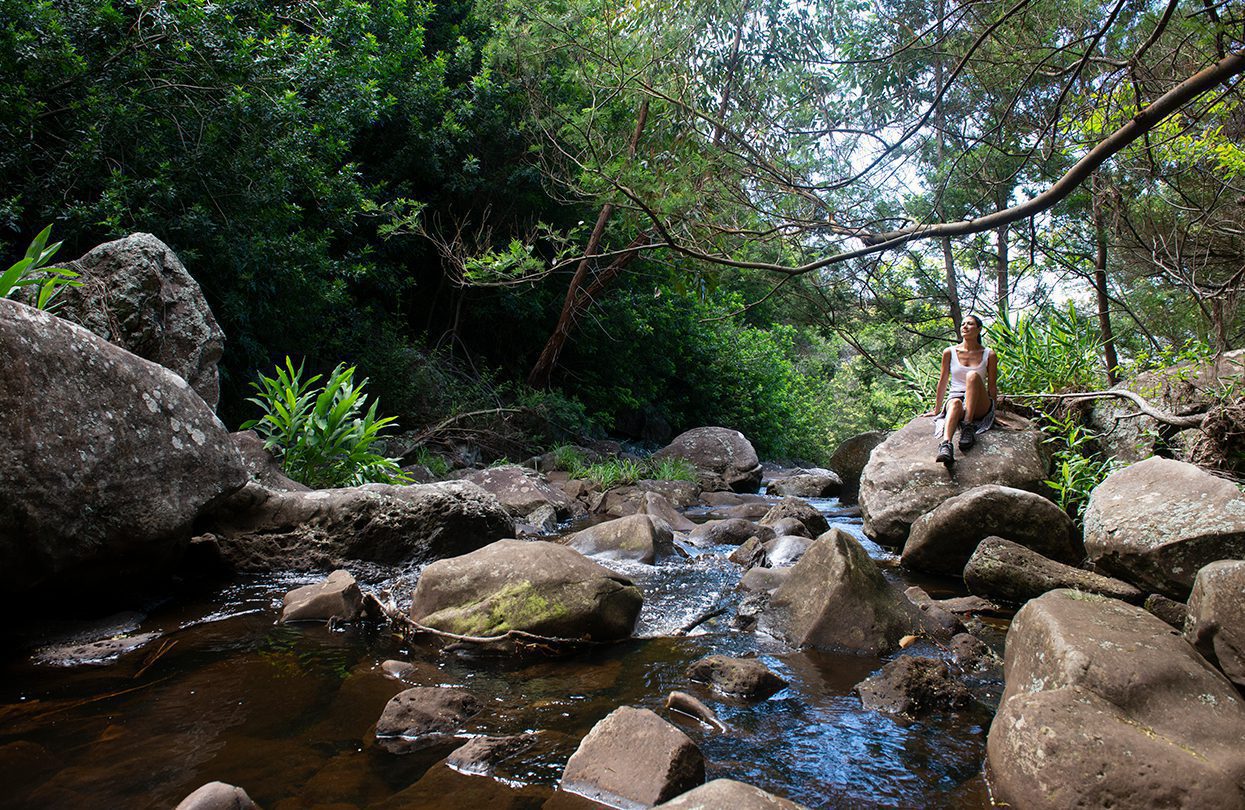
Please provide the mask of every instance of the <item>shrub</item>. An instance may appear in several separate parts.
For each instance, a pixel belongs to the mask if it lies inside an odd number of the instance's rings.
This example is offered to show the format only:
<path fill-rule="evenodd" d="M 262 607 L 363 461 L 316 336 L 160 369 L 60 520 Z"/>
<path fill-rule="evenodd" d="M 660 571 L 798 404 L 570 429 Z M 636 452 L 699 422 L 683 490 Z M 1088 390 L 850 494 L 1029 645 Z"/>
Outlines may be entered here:
<path fill-rule="evenodd" d="M 315 488 L 354 486 L 366 483 L 403 483 L 409 480 L 395 461 L 373 452 L 370 448 L 394 422 L 393 417 L 377 417 L 377 401 L 367 408 L 367 395 L 362 393 L 367 381 L 353 384 L 354 368 L 339 363 L 323 386 L 315 387 L 322 374 L 303 380 L 303 364 L 295 369 L 287 356 L 284 368 L 277 366 L 275 378 L 259 374 L 259 381 L 251 384 L 258 395 L 247 400 L 260 407 L 264 416 L 242 424 L 242 429 L 254 428 L 264 440 L 265 447 L 278 456 L 287 476 Z"/>
<path fill-rule="evenodd" d="M 61 241 L 47 246 L 52 226 L 48 225 L 33 240 L 22 259 L 8 268 L 0 277 L 0 298 L 16 297 L 23 287 L 37 287 L 38 291 L 33 298 L 33 305 L 40 309 L 52 309 L 54 299 L 64 286 L 80 286 L 79 274 L 64 268 L 45 266 L 62 246 Z"/>

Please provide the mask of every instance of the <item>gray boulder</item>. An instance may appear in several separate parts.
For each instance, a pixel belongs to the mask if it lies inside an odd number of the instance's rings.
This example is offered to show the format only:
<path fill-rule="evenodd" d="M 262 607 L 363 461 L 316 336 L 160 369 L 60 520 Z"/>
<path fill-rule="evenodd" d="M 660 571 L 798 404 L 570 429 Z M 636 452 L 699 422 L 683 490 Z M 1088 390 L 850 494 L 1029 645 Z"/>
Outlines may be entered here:
<path fill-rule="evenodd" d="M 829 461 L 829 467 L 838 474 L 844 484 L 840 496 L 843 500 L 855 500 L 858 494 L 861 476 L 873 450 L 887 438 L 888 433 L 881 431 L 872 431 L 850 437 L 839 444 L 834 451 Z"/>
<path fill-rule="evenodd" d="M 354 577 L 344 570 L 333 571 L 324 581 L 292 590 L 283 597 L 283 609 L 280 621 L 284 623 L 305 621 L 326 622 L 334 620 L 353 621 L 363 613 L 363 595 Z"/>
<path fill-rule="evenodd" d="M 66 267 L 80 273 L 81 286 L 61 288 L 56 314 L 143 358 L 164 366 L 187 381 L 197 394 L 214 410 L 219 401 L 219 376 L 217 364 L 223 353 L 224 337 L 198 285 L 171 249 L 159 239 L 149 233 L 139 233 L 98 246 Z"/>
<path fill-rule="evenodd" d="M 648 494 L 659 495 L 677 509 L 685 508 L 697 502 L 700 494 L 699 484 L 687 481 L 664 481 L 643 479 L 631 485 L 615 487 L 606 492 L 594 511 L 620 517 L 646 511 L 649 501 Z"/>
<path fill-rule="evenodd" d="M 759 621 L 759 629 L 795 645 L 878 654 L 896 648 L 901 637 L 914 631 L 918 624 L 916 608 L 886 581 L 877 566 L 857 540 L 838 528 L 821 535 L 798 562 L 789 571 L 787 578 L 774 592 Z"/>
<path fill-rule="evenodd" d="M 714 689 L 725 694 L 750 699 L 764 699 L 786 687 L 787 683 L 756 658 L 737 658 L 720 655 L 711 655 L 694 662 L 685 673 L 691 680 L 710 684 Z"/>
<path fill-rule="evenodd" d="M 265 448 L 264 442 L 254 430 L 248 430 L 229 434 L 238 450 L 251 480 L 270 490 L 281 492 L 300 491 L 311 491 L 309 487 L 286 476 L 281 466 L 272 453 Z"/>
<path fill-rule="evenodd" d="M 689 532 L 689 541 L 696 545 L 743 545 L 749 538 L 756 537 L 764 542 L 772 539 L 776 536 L 772 527 L 762 526 L 750 520 L 739 518 L 730 518 L 719 520 L 713 520 L 700 525 Z"/>
<path fill-rule="evenodd" d="M 1008 633 L 1005 660 L 1005 693 L 988 735 L 987 754 L 995 800 L 1026 808 L 1107 807 L 1241 807 L 1245 803 L 1245 706 L 1235 688 L 1164 622 L 1125 602 L 1059 589 L 1028 602 L 1016 615 Z"/>
<path fill-rule="evenodd" d="M 202 786 L 188 795 L 176 806 L 175 810 L 258 810 L 258 806 L 251 799 L 244 789 L 218 781 L 213 781 Z"/>
<path fill-rule="evenodd" d="M 1063 510 L 1050 500 L 1032 492 L 988 483 L 949 498 L 913 523 L 902 553 L 902 561 L 908 568 L 958 577 L 979 543 L 986 537 L 998 536 L 1027 547 L 1046 557 L 1072 564 L 1078 563 L 1085 557 L 1074 522 Z"/>
<path fill-rule="evenodd" d="M 179 559 L 188 546 L 194 519 L 247 482 L 241 458 L 221 423 L 185 380 L 164 367 L 141 358 L 68 321 L 10 300 L 0 300 L 0 357 L 4 358 L 3 382 L 0 386 L 0 504 L 0 564 L 8 587 L 18 592 L 51 585 L 89 587 L 162 571 Z"/>
<path fill-rule="evenodd" d="M 776 536 L 800 536 L 813 539 L 814 535 L 805 524 L 804 522 L 794 517 L 783 517 L 775 521 L 769 526 L 773 531 Z"/>
<path fill-rule="evenodd" d="M 829 523 L 822 513 L 806 501 L 795 497 L 784 497 L 779 503 L 770 508 L 760 520 L 761 525 L 772 526 L 785 519 L 794 518 L 802 522 L 812 537 L 819 536 L 829 530 Z"/>
<path fill-rule="evenodd" d="M 427 561 L 476 549 L 514 533 L 514 523 L 494 497 L 468 481 L 449 481 L 430 484 L 400 486 L 377 484 L 325 490 L 276 492 L 251 482 L 203 524 L 215 538 L 226 564 L 238 571 L 299 570 L 329 570 L 346 566 L 351 560 L 392 564 Z"/>
<path fill-rule="evenodd" d="M 655 810 L 804 810 L 803 806 L 774 795 L 752 785 L 721 777 L 693 789 L 657 806 Z"/>
<path fill-rule="evenodd" d="M 654 454 L 654 458 L 683 458 L 695 466 L 700 474 L 702 488 L 706 490 L 730 490 L 736 492 L 757 492 L 762 481 L 762 469 L 755 448 L 741 432 L 720 427 L 700 427 L 682 433 L 663 449 Z"/>
<path fill-rule="evenodd" d="M 969 690 L 953 676 L 945 661 L 926 657 L 902 656 L 887 664 L 878 672 L 856 685 L 855 691 L 860 695 L 864 708 L 879 712 L 914 717 L 934 712 L 952 710 L 968 706 L 972 700 Z"/>
<path fill-rule="evenodd" d="M 1184 630 L 1188 614 L 1188 609 L 1186 603 L 1171 599 L 1160 594 L 1149 594 L 1143 604 L 1144 609 L 1178 630 Z"/>
<path fill-rule="evenodd" d="M 406 750 L 437 744 L 461 731 L 465 722 L 483 709 L 481 702 L 467 689 L 449 687 L 415 687 L 400 692 L 388 701 L 376 725 L 375 733 L 378 738 L 404 738 Z"/>
<path fill-rule="evenodd" d="M 1245 498 L 1234 484 L 1184 462 L 1155 457 L 1114 472 L 1093 490 L 1084 517 L 1085 547 L 1090 561 L 1098 569 L 1146 589 L 1180 600 L 1186 599 L 1198 570 L 1214 560 L 1245 558 Z"/>
<path fill-rule="evenodd" d="M 515 465 L 505 465 L 472 472 L 464 478 L 495 496 L 510 515 L 520 518 L 527 518 L 539 509 L 552 506 L 559 521 L 587 514 L 584 506 L 561 489 L 550 484 L 536 471 Z"/>
<path fill-rule="evenodd" d="M 807 537 L 795 535 L 787 535 L 778 537 L 764 545 L 766 561 L 771 568 L 781 568 L 793 566 L 804 554 L 814 541 Z"/>
<path fill-rule="evenodd" d="M 1066 588 L 1116 598 L 1136 604 L 1141 602 L 1146 595 L 1128 583 L 1051 560 L 1023 546 L 998 537 L 988 537 L 980 543 L 965 567 L 963 573 L 965 583 L 972 593 L 1018 605 L 1052 590 Z"/>
<path fill-rule="evenodd" d="M 561 789 L 616 807 L 652 807 L 703 783 L 705 778 L 705 762 L 700 750 L 684 733 L 649 710 L 624 706 L 615 710 L 595 725 L 568 761 L 561 778 Z"/>
<path fill-rule="evenodd" d="M 1209 661 L 1214 664 L 1232 681 L 1240 687 L 1245 687 L 1245 560 L 1221 560 L 1206 565 L 1197 574 L 1188 604 L 1188 613 L 1184 629 L 1184 637 Z"/>
<path fill-rule="evenodd" d="M 563 541 L 566 545 L 587 556 L 608 559 L 626 559 L 653 565 L 659 555 L 669 555 L 673 549 L 673 538 L 671 530 L 664 521 L 656 520 L 646 514 L 637 514 L 594 525 L 575 533 Z"/>
<path fill-rule="evenodd" d="M 828 471 L 799 473 L 772 480 L 766 487 L 766 494 L 778 496 L 791 496 L 803 498 L 828 498 L 837 496 L 842 491 L 843 481 L 835 472 Z"/>
<path fill-rule="evenodd" d="M 902 546 L 914 522 L 947 499 L 982 485 L 995 484 L 1039 493 L 1044 491 L 1049 461 L 1040 431 L 1028 421 L 1011 414 L 1000 414 L 995 428 L 979 436 L 975 448 L 961 455 L 950 470 L 934 461 L 938 442 L 933 433 L 933 417 L 918 417 L 874 448 L 861 476 L 859 499 L 866 534 L 881 543 L 892 546 Z"/>
<path fill-rule="evenodd" d="M 642 594 L 631 582 L 567 547 L 544 541 L 501 540 L 468 554 L 432 563 L 422 573 L 413 594 L 410 615 L 418 623 L 453 634 L 490 638 L 515 630 L 548 637 L 610 641 L 630 637 L 642 603 Z"/>
<path fill-rule="evenodd" d="M 793 568 L 771 568 L 755 566 L 748 569 L 741 578 L 737 588 L 746 592 L 762 592 L 771 593 L 788 580 L 792 572 Z"/>

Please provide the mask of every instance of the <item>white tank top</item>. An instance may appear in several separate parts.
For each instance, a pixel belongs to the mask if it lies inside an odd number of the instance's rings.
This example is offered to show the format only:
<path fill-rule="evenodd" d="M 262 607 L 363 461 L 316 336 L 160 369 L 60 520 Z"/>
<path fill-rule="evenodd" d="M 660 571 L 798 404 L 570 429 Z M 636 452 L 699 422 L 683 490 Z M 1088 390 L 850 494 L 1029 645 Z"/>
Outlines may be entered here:
<path fill-rule="evenodd" d="M 950 394 L 964 394 L 966 390 L 966 379 L 969 371 L 977 371 L 984 379 L 991 351 L 989 348 L 983 347 L 981 359 L 978 365 L 964 366 L 958 359 L 958 352 L 953 346 L 951 355 L 950 374 Z"/>

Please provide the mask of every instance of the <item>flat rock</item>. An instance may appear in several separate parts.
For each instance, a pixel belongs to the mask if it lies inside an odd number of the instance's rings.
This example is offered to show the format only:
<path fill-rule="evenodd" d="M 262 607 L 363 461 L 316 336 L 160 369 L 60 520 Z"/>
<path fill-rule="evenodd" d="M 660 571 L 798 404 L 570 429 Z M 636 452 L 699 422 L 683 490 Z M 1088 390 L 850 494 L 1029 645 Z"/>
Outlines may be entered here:
<path fill-rule="evenodd" d="M 1214 664 L 1238 687 L 1245 687 L 1245 560 L 1222 560 L 1205 565 L 1197 574 L 1189 600 L 1184 636 L 1207 660 Z"/>
<path fill-rule="evenodd" d="M 1245 496 L 1230 482 L 1212 475 L 1191 464 L 1155 456 L 1112 473 L 1093 490 L 1084 517 L 1084 543 L 1090 561 L 1102 571 L 1146 589 L 1183 601 L 1192 587 L 1197 571 L 1214 560 L 1245 558 Z"/>
<path fill-rule="evenodd" d="M 803 498 L 829 498 L 837 496 L 842 490 L 844 481 L 833 471 L 825 471 L 820 473 L 800 473 L 773 479 L 766 487 L 766 494 L 778 496 L 793 496 Z"/>
<path fill-rule="evenodd" d="M 803 806 L 748 784 L 729 779 L 716 779 L 682 794 L 668 801 L 656 806 L 656 810 L 805 810 Z"/>
<path fill-rule="evenodd" d="M 1049 591 L 1061 588 L 1068 588 L 1124 600 L 1133 603 L 1140 603 L 1145 595 L 1135 587 L 1123 581 L 1059 563 L 1023 546 L 998 537 L 987 537 L 978 546 L 964 569 L 965 585 L 975 594 L 1018 605 Z"/>
<path fill-rule="evenodd" d="M 1010 487 L 988 484 L 969 490 L 945 500 L 913 523 L 902 553 L 902 563 L 912 569 L 958 577 L 979 543 L 986 537 L 998 536 L 1032 549 L 1045 557 L 1073 564 L 1079 563 L 1084 557 L 1079 535 L 1071 518 L 1052 501 L 1035 493 Z"/>
<path fill-rule="evenodd" d="M 1141 609 L 1118 600 L 1058 589 L 1029 602 L 1017 613 L 1008 633 L 1005 660 L 1006 690 L 988 735 L 987 754 L 995 800 L 1026 808 L 1110 807 L 1241 807 L 1245 802 L 1245 706 L 1235 688 L 1168 625 Z"/>
<path fill-rule="evenodd" d="M 612 712 L 594 726 L 567 763 L 561 781 L 561 789 L 618 807 L 654 806 L 705 782 L 705 762 L 700 750 L 685 734 L 649 710 L 623 706 Z"/>
<path fill-rule="evenodd" d="M 283 623 L 308 621 L 317 622 L 328 622 L 332 620 L 355 621 L 363 612 L 363 595 L 354 577 L 347 571 L 339 569 L 320 582 L 294 589 L 283 596 L 283 609 L 280 620 Z"/>
<path fill-rule="evenodd" d="M 764 699 L 786 687 L 787 683 L 757 659 L 728 657 L 721 655 L 710 655 L 695 662 L 685 671 L 690 680 L 707 683 L 714 689 L 725 694 L 750 699 Z"/>
<path fill-rule="evenodd" d="M 1035 492 L 1044 492 L 1049 462 L 1040 430 L 1026 420 L 1012 414 L 1001 414 L 994 429 L 978 436 L 976 446 L 966 454 L 959 454 L 957 462 L 950 470 L 935 461 L 937 440 L 933 433 L 933 417 L 918 417 L 874 448 L 861 476 L 859 498 L 866 535 L 887 546 L 903 546 L 913 523 L 947 499 L 982 485 L 994 484 Z"/>

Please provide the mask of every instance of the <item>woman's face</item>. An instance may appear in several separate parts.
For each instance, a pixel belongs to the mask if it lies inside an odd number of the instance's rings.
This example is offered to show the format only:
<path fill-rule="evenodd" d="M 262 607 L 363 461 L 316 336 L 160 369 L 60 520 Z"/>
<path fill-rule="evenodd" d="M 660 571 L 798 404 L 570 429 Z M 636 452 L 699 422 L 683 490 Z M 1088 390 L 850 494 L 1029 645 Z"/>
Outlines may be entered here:
<path fill-rule="evenodd" d="M 960 330 L 961 335 L 966 338 L 971 337 L 979 339 L 981 331 L 981 323 L 974 317 L 970 316 L 963 320 Z"/>

